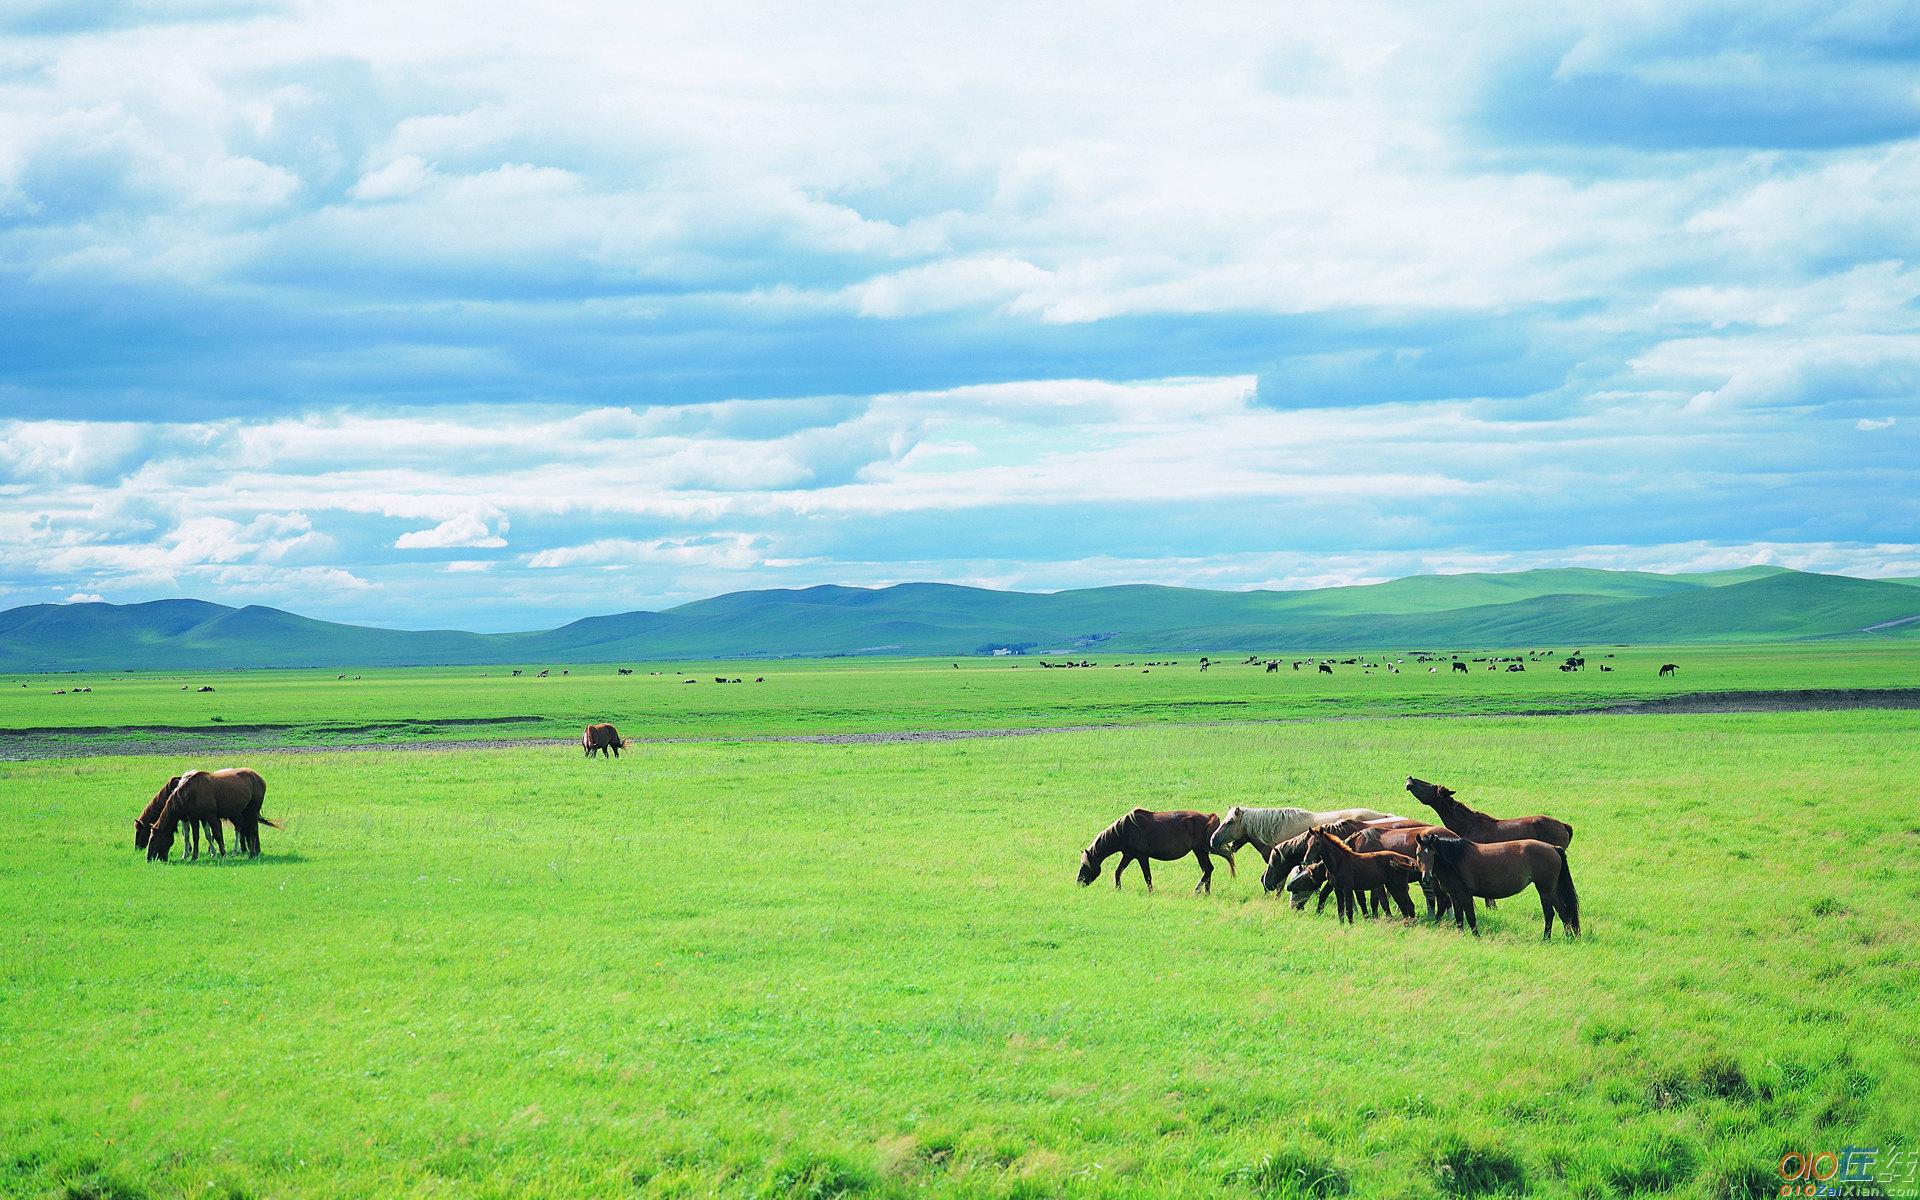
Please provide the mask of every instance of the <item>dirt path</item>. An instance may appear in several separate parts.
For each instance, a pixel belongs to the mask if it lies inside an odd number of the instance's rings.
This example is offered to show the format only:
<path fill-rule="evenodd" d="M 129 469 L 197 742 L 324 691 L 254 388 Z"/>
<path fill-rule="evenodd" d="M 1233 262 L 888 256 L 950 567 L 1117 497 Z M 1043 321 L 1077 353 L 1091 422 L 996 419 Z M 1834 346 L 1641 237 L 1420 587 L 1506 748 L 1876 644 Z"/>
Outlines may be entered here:
<path fill-rule="evenodd" d="M 1920 710 L 1920 688 L 1701 692 L 1580 707 L 1484 713 L 1359 713 L 1319 716 L 1157 723 L 1120 722 L 1029 727 L 630 738 L 632 744 L 793 743 L 827 745 L 873 745 L 940 742 L 1133 729 L 1284 725 L 1331 721 L 1516 717 L 1761 713 L 1871 709 Z M 169 756 L 247 752 L 293 754 L 393 751 L 468 751 L 578 745 L 577 739 L 536 737 L 358 742 L 318 745 L 289 744 L 275 736 L 296 730 L 298 725 L 228 725 L 207 730 L 162 726 L 131 726 L 129 731 L 162 735 L 157 737 L 98 736 L 95 729 L 44 727 L 0 731 L 0 762 L 116 755 Z M 444 728 L 527 722 L 533 717 L 449 719 L 432 723 Z M 366 733 L 399 728 L 398 723 L 376 723 L 336 731 Z M 69 741 L 91 734 L 88 741 Z"/>

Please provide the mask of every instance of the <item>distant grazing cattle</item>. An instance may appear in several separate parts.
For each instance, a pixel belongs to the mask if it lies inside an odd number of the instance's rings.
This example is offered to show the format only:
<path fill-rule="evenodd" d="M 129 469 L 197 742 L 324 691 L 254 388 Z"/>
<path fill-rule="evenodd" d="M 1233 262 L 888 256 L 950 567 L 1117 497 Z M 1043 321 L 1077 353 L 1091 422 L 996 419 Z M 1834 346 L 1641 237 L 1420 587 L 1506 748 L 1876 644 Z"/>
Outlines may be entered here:
<path fill-rule="evenodd" d="M 196 690 L 201 693 L 210 693 L 216 690 L 211 686 L 202 685 Z"/>
<path fill-rule="evenodd" d="M 1469 669 L 1466 663 L 1455 661 L 1452 665 L 1452 670 L 1456 673 L 1467 673 Z"/>
<path fill-rule="evenodd" d="M 522 675 L 523 671 L 519 669 L 515 669 L 510 672 L 513 677 L 518 677 Z"/>
<path fill-rule="evenodd" d="M 698 682 L 697 680 L 689 678 L 682 681 L 683 684 L 694 684 Z"/>
<path fill-rule="evenodd" d="M 1602 664 L 1599 669 L 1603 673 L 1611 673 L 1614 669 L 1609 665 Z"/>
<path fill-rule="evenodd" d="M 536 678 L 547 678 L 550 674 L 550 669 L 543 669 L 537 673 Z"/>
<path fill-rule="evenodd" d="M 1658 672 L 1659 677 L 1666 677 L 1676 675 L 1678 669 L 1677 664 L 1669 663 L 1661 665 Z"/>
<path fill-rule="evenodd" d="M 756 677 L 754 681 L 756 684 L 765 682 L 764 677 Z"/>
<path fill-rule="evenodd" d="M 1279 669 L 1279 665 L 1277 661 L 1268 661 L 1265 666 L 1266 673 L 1276 673 Z"/>
<path fill-rule="evenodd" d="M 617 674 L 621 676 L 629 676 L 634 673 L 631 669 L 625 668 L 617 668 Z"/>
<path fill-rule="evenodd" d="M 619 751 L 628 744 L 618 733 L 615 727 L 607 722 L 587 726 L 584 731 L 582 742 L 585 756 L 592 757 L 597 751 L 604 757 L 610 754 L 614 757 L 619 757 Z"/>
<path fill-rule="evenodd" d="M 1321 663 L 1318 667 L 1318 672 L 1321 673 L 1331 675 L 1334 673 L 1332 666 L 1326 663 Z"/>

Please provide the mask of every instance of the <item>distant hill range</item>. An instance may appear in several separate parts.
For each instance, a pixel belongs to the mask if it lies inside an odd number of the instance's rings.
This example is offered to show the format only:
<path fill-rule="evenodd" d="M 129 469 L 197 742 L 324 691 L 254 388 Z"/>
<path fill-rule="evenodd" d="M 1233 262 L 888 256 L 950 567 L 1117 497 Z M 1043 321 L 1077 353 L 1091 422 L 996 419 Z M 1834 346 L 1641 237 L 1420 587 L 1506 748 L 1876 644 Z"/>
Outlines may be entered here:
<path fill-rule="evenodd" d="M 731 593 L 658 612 L 640 611 L 588 618 L 548 631 L 500 634 L 391 630 L 325 622 L 266 607 L 234 608 L 190 598 L 124 605 L 93 603 L 32 605 L 0 612 L 0 669 L 11 671 L 438 665 L 852 655 L 942 655 L 1182 651 L 1275 653 L 1361 648 L 1585 647 L 1590 645 L 1920 636 L 1920 580 L 1880 581 L 1762 567 L 1703 574 L 1665 574 L 1574 569 L 1413 577 L 1380 584 L 1301 591 L 1225 592 L 1155 586 L 1118 586 L 1040 594 L 921 583 L 873 589 L 833 586 Z"/>

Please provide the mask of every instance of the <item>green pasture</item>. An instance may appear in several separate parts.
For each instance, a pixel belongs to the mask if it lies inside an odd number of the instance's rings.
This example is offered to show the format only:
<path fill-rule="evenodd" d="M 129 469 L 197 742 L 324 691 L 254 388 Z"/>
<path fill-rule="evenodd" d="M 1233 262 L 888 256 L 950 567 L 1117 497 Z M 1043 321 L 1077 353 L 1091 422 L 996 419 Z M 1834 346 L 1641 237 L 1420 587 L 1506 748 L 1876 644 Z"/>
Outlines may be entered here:
<path fill-rule="evenodd" d="M 1916 912 L 1920 910 L 1920 711 L 1756 715 L 1504 717 L 1143 728 L 939 744 L 708 743 L 647 746 L 615 763 L 554 749 L 251 755 L 269 782 L 263 859 L 148 865 L 131 847 L 131 816 L 180 761 L 156 755 L 0 764 L 8 815 L 0 831 L 0 1194 L 30 1197 L 1117 1196 L 1774 1195 L 1783 1150 L 1917 1146 Z M 1480 708 L 1619 689 L 1652 694 L 1659 652 L 1621 650 L 1617 674 L 1429 677 L 1261 677 L 1249 669 L 1057 672 L 987 663 L 727 666 L 760 688 L 590 676 L 535 682 L 464 672 L 370 673 L 351 690 L 309 675 L 215 678 L 212 698 L 145 677 L 66 702 L 34 679 L 3 722 L 52 725 L 54 712 L 138 721 L 515 714 L 561 724 L 607 715 L 648 734 L 1208 718 L 1219 700 L 1262 715 L 1329 707 Z M 1452 784 L 1466 801 L 1501 815 L 1547 811 L 1575 824 L 1571 857 L 1589 937 L 1543 944 L 1531 893 L 1487 914 L 1477 941 L 1447 929 L 1382 920 L 1345 928 L 1260 896 L 1252 856 L 1198 897 L 1192 860 L 1157 866 L 1158 894 L 1072 883 L 1079 848 L 1125 809 L 1292 803 L 1413 808 L 1399 781 L 1409 772 Z M 1911 684 L 1913 658 L 1828 646 L 1772 652 L 1682 651 L 1680 689 Z"/>
<path fill-rule="evenodd" d="M 339 671 L 284 671 L 0 676 L 0 730 L 62 730 L 42 737 L 91 741 L 96 730 L 136 739 L 166 737 L 137 727 L 201 730 L 267 725 L 286 728 L 232 733 L 243 744 L 369 743 L 482 738 L 577 737 L 585 722 L 611 720 L 630 738 L 729 737 L 823 732 L 1211 722 L 1367 714 L 1450 714 L 1563 709 L 1706 691 L 1920 686 L 1920 642 L 1823 642 L 1774 646 L 1649 648 L 1584 647 L 1590 667 L 1570 675 L 1537 658 L 1520 674 L 1475 663 L 1466 675 L 1417 663 L 1412 652 L 1337 655 L 1379 663 L 1404 659 L 1398 674 L 1341 664 L 1330 677 L 1308 667 L 1268 673 L 1236 656 L 1202 674 L 1197 655 L 1091 654 L 1092 668 L 1045 669 L 1039 659 L 817 660 L 634 665 L 635 675 L 621 677 L 607 664 L 533 663 L 516 679 L 510 666 Z M 1679 663 L 1677 677 L 1657 678 L 1660 663 Z M 1467 654 L 1516 654 L 1510 649 Z"/>

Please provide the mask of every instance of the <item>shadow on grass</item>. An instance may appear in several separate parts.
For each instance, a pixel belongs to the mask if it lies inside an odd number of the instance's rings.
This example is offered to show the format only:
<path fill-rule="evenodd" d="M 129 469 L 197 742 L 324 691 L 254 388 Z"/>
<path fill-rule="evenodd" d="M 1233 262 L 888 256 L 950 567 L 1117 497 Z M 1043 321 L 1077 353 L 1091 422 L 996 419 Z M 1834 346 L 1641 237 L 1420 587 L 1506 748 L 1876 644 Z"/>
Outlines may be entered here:
<path fill-rule="evenodd" d="M 207 869 L 243 869 L 305 864 L 313 860 L 297 852 L 265 853 L 256 858 L 239 855 L 222 856 L 203 854 L 198 860 L 187 860 L 176 857 L 166 861 L 165 866 Z"/>

